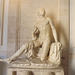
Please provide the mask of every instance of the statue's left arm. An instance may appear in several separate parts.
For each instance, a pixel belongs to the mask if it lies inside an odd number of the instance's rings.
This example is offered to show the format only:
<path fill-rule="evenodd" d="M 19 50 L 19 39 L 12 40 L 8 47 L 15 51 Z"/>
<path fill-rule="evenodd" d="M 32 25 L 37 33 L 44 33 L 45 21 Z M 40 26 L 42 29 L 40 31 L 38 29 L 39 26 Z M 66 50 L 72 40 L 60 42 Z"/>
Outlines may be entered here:
<path fill-rule="evenodd" d="M 61 63 L 61 56 L 60 51 L 61 53 L 62 46 L 60 42 L 58 42 L 56 30 L 53 24 L 51 19 L 49 18 L 48 20 L 50 24 L 52 31 L 55 41 L 55 43 L 52 43 L 50 50 L 49 61 L 57 65 L 60 65 Z M 54 59 L 55 59 L 55 60 L 54 61 Z"/>
<path fill-rule="evenodd" d="M 58 42 L 56 30 L 53 24 L 51 19 L 49 17 L 48 20 L 50 24 L 52 31 L 55 41 L 56 42 Z"/>

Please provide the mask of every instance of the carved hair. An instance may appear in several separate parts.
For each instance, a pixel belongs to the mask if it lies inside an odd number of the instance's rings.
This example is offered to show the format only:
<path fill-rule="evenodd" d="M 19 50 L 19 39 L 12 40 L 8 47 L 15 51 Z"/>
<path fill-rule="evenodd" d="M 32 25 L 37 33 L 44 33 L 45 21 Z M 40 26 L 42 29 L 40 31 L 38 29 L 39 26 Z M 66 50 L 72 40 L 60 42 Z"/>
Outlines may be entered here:
<path fill-rule="evenodd" d="M 44 8 L 43 9 L 42 7 L 38 13 L 40 16 L 45 16 L 46 12 Z"/>

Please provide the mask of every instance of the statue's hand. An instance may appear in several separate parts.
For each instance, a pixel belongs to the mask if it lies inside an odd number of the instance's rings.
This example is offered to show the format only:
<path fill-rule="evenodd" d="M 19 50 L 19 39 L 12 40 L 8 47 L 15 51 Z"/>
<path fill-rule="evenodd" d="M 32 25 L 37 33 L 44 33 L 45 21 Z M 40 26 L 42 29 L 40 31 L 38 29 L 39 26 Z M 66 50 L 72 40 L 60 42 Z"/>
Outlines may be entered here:
<path fill-rule="evenodd" d="M 62 44 L 59 42 L 55 42 L 55 44 L 59 46 L 60 49 L 62 49 Z"/>
<path fill-rule="evenodd" d="M 39 31 L 37 27 L 34 29 L 34 34 L 40 33 L 39 32 Z"/>
<path fill-rule="evenodd" d="M 40 33 L 38 28 L 36 27 L 33 32 L 32 37 L 36 40 L 38 38 L 37 35 L 38 34 Z"/>

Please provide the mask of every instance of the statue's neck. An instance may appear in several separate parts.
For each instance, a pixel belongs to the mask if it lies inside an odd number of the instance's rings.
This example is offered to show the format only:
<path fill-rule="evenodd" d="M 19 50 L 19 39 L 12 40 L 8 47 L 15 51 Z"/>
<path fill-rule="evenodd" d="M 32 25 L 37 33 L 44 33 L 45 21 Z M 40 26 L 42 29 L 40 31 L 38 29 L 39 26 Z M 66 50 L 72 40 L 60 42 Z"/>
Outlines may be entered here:
<path fill-rule="evenodd" d="M 40 21 L 44 20 L 45 18 L 46 17 L 42 16 L 40 17 Z"/>

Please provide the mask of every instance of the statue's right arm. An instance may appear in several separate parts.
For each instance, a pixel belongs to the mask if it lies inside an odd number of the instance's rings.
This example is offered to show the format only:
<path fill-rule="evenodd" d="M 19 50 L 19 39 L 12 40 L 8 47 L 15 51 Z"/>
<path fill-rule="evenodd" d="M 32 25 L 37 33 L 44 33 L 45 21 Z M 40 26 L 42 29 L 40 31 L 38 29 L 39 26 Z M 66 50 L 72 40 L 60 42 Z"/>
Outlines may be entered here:
<path fill-rule="evenodd" d="M 35 27 L 33 31 L 32 36 L 33 40 L 36 39 L 37 39 L 36 34 L 40 32 L 39 31 L 37 27 Z"/>

